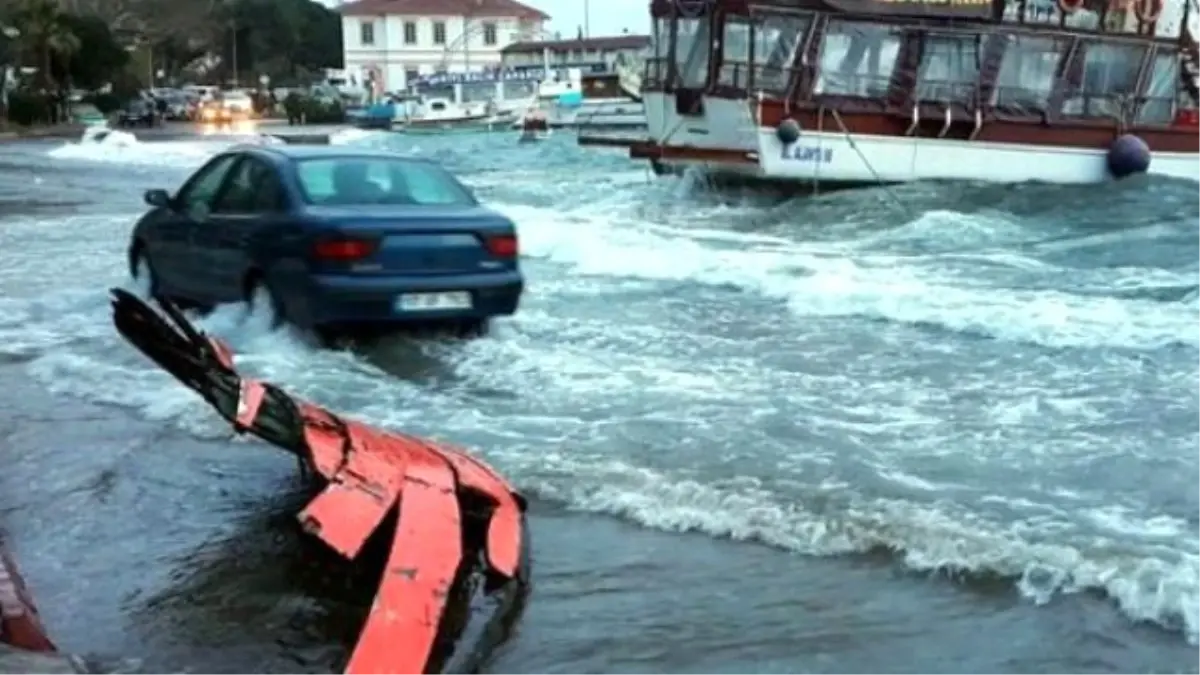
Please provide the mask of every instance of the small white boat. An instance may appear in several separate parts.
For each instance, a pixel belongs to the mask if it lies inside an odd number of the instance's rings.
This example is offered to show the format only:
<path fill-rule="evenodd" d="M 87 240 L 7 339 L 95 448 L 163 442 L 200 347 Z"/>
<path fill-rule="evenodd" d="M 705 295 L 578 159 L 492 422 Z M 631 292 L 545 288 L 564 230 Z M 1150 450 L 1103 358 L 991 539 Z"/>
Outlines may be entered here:
<path fill-rule="evenodd" d="M 497 110 L 494 104 L 487 102 L 460 103 L 444 98 L 428 98 L 420 97 L 397 110 L 392 129 L 406 133 L 440 134 L 444 133 L 485 132 L 507 128 L 512 123 L 513 112 Z"/>
<path fill-rule="evenodd" d="M 549 128 L 608 129 L 645 128 L 646 123 L 643 103 L 629 96 L 619 73 L 614 71 L 584 74 L 572 68 L 567 80 L 543 83 L 539 90 L 536 102 L 538 110 L 545 115 Z M 520 120 L 513 126 L 522 126 Z"/>

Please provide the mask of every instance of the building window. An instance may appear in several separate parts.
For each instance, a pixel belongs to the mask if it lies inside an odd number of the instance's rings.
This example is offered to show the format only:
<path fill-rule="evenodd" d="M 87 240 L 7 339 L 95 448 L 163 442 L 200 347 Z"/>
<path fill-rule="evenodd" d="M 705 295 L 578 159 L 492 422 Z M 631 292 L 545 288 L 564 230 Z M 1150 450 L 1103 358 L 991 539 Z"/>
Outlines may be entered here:
<path fill-rule="evenodd" d="M 483 40 L 485 45 L 490 46 L 495 46 L 497 43 L 497 25 L 493 22 L 488 22 L 483 24 Z"/>
<path fill-rule="evenodd" d="M 404 43 L 410 45 L 416 44 L 418 40 L 417 25 L 415 22 L 409 21 L 405 21 L 403 27 Z"/>
<path fill-rule="evenodd" d="M 433 23 L 433 43 L 436 45 L 446 45 L 446 26 L 444 22 L 438 21 Z"/>
<path fill-rule="evenodd" d="M 362 21 L 360 25 L 360 43 L 363 45 L 374 45 L 375 43 L 374 25 L 373 21 Z"/>

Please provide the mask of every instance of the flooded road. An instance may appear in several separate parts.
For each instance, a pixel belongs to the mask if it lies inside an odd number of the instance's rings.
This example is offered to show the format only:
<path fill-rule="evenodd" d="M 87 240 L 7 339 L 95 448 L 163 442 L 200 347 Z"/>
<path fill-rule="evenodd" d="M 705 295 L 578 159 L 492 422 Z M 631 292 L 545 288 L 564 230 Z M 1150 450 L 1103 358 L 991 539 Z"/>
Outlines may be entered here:
<path fill-rule="evenodd" d="M 1195 672 L 1197 611 L 1197 214 L 1194 185 L 1152 183 L 1094 192 L 1038 186 L 911 186 L 898 191 L 910 214 L 876 191 L 785 203 L 698 194 L 685 179 L 648 182 L 642 169 L 615 155 L 583 153 L 565 141 L 520 147 L 504 136 L 410 141 L 369 135 L 352 140 L 440 158 L 520 226 L 531 293 L 520 314 L 478 342 L 394 341 L 365 353 L 317 351 L 288 331 L 269 332 L 233 308 L 217 310 L 203 325 L 233 342 L 244 368 L 323 404 L 376 423 L 458 441 L 475 449 L 531 496 L 535 589 L 517 634 L 491 666 L 498 672 Z M 357 593 L 308 556 L 288 521 L 298 487 L 293 459 L 257 442 L 234 439 L 206 406 L 119 341 L 109 322 L 104 290 L 127 281 L 123 251 L 144 187 L 173 186 L 221 145 L 211 141 L 93 146 L 6 145 L 0 178 L 0 516 L 59 644 L 121 669 L 220 672 L 326 672 L 341 656 L 361 606 Z"/>

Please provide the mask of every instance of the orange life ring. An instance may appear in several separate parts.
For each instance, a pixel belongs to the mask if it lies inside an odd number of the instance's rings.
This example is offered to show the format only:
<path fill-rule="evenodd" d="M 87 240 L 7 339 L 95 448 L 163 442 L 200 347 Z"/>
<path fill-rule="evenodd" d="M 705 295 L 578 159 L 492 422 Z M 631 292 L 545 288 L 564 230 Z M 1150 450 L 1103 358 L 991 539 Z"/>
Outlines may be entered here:
<path fill-rule="evenodd" d="M 1085 0 L 1057 0 L 1057 5 L 1060 11 L 1065 14 L 1070 14 L 1075 12 L 1082 8 Z"/>
<path fill-rule="evenodd" d="M 1135 14 L 1140 21 L 1145 24 L 1152 24 L 1156 22 L 1162 13 L 1164 5 L 1163 0 L 1137 0 L 1134 8 Z"/>

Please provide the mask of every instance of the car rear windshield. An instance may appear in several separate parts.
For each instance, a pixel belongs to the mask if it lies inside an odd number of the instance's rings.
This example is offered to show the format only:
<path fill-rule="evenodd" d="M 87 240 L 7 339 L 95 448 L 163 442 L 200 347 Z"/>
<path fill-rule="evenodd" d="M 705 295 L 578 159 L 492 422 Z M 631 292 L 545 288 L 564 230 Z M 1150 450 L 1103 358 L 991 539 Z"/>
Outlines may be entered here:
<path fill-rule="evenodd" d="M 305 201 L 315 205 L 390 204 L 403 205 L 474 205 L 476 201 L 470 192 L 449 173 L 439 165 L 396 158 L 346 157 L 302 159 L 298 161 L 298 174 Z"/>

